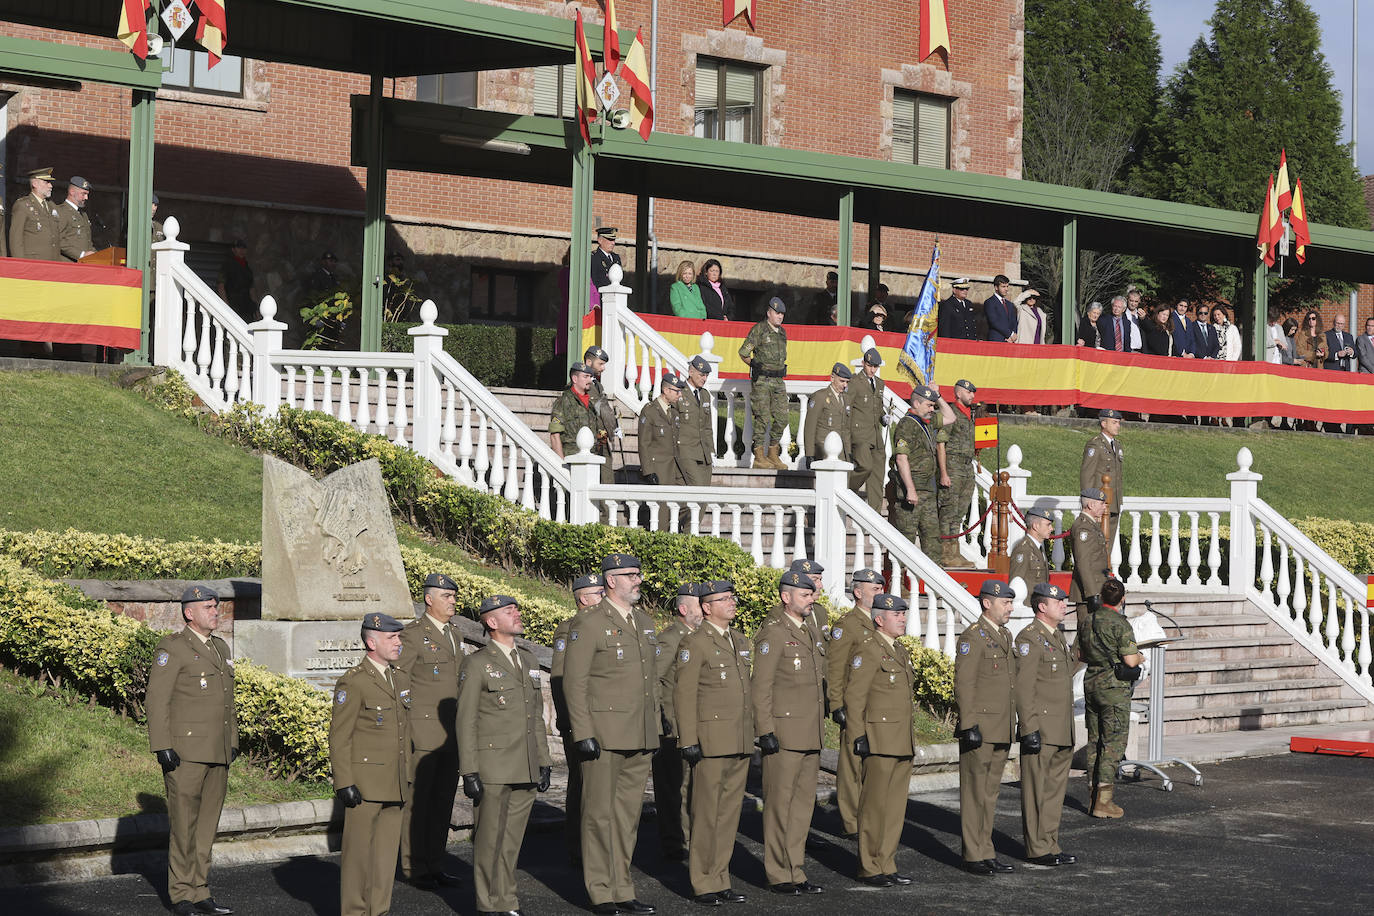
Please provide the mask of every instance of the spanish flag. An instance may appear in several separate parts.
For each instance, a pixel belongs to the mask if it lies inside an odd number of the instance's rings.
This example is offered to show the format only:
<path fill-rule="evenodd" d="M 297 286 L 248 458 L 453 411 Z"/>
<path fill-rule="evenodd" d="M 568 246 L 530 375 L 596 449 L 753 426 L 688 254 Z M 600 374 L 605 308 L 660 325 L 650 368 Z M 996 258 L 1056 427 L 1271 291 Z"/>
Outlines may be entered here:
<path fill-rule="evenodd" d="M 207 50 L 209 58 L 209 67 L 213 68 L 220 60 L 227 42 L 227 25 L 226 0 L 196 0 L 196 4 L 201 13 L 197 28 L 196 41 Z"/>
<path fill-rule="evenodd" d="M 751 29 L 756 29 L 756 23 L 754 11 L 754 0 L 722 0 L 722 26 L 727 25 L 740 15 L 744 15 Z"/>
<path fill-rule="evenodd" d="M 1270 174 L 1264 205 L 1260 217 L 1257 239 L 1257 247 L 1262 254 L 1266 265 L 1272 267 L 1275 262 L 1277 242 L 1283 231 L 1281 219 L 1274 192 L 1274 175 Z"/>
<path fill-rule="evenodd" d="M 976 417 L 974 423 L 974 439 L 975 449 L 991 448 L 998 446 L 998 418 L 994 416 Z"/>
<path fill-rule="evenodd" d="M 1290 224 L 1294 230 L 1296 247 L 1295 252 L 1299 264 L 1305 263 L 1305 249 L 1312 242 L 1305 210 L 1305 202 L 1300 179 L 1297 179 L 1294 189 L 1290 214 Z"/>
<path fill-rule="evenodd" d="M 612 74 L 616 73 L 621 61 L 621 57 L 618 33 L 618 25 L 615 6 L 615 0 L 603 0 L 604 14 L 603 50 L 605 72 Z"/>
<path fill-rule="evenodd" d="M 937 50 L 943 49 L 947 59 L 950 52 L 950 40 L 947 19 L 946 0 L 920 0 L 920 10 L 918 63 L 923 62 Z"/>
<path fill-rule="evenodd" d="M 632 93 L 631 118 L 631 125 L 640 135 L 644 141 L 648 141 L 653 128 L 654 116 L 652 96 L 648 83 L 648 70 L 641 29 L 637 33 L 624 64 L 621 75 L 630 88 Z"/>
<path fill-rule="evenodd" d="M 129 48 L 132 53 L 142 60 L 146 60 L 148 53 L 147 13 L 150 7 L 150 0 L 122 0 L 116 37 Z"/>
<path fill-rule="evenodd" d="M 140 346 L 142 314 L 142 276 L 140 271 L 128 268 L 21 259 L 0 259 L 0 337 L 5 339 L 100 345 L 133 350 Z"/>
<path fill-rule="evenodd" d="M 1281 158 L 1275 187 L 1276 205 L 1281 214 L 1292 206 L 1293 201 L 1286 159 L 1286 149 L 1281 149 Z"/>
<path fill-rule="evenodd" d="M 575 87 L 575 92 L 578 126 L 585 143 L 591 144 L 590 123 L 596 119 L 598 102 L 595 87 L 595 69 L 587 44 L 582 16 L 579 8 L 576 15 L 575 30 L 575 49 L 578 74 Z"/>

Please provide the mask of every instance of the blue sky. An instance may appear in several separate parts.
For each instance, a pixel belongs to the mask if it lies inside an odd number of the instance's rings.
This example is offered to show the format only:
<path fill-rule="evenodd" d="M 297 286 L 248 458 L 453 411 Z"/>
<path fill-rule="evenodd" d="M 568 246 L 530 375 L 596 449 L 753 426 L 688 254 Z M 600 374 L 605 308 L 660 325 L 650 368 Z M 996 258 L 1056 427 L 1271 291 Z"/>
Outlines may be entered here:
<path fill-rule="evenodd" d="M 1206 0 L 1150 0 L 1152 15 L 1161 39 L 1162 77 L 1167 78 L 1179 63 L 1186 59 L 1189 49 L 1199 36 L 1210 35 L 1207 23 L 1214 6 Z M 1322 51 L 1333 74 L 1333 86 L 1341 95 L 1345 112 L 1341 137 L 1344 142 L 1349 139 L 1349 111 L 1352 82 L 1352 0 L 1306 0 L 1319 18 L 1323 34 Z M 1374 2 L 1365 0 L 1359 4 L 1359 98 L 1361 111 L 1357 152 L 1361 173 L 1367 175 L 1374 174 Z"/>

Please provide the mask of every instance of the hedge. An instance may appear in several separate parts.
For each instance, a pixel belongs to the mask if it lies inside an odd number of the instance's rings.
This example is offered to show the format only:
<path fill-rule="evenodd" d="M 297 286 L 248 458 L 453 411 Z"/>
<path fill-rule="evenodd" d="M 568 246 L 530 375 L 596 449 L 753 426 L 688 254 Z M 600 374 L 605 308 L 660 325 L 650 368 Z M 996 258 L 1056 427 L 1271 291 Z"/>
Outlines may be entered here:
<path fill-rule="evenodd" d="M 438 326 L 450 332 L 443 340 L 443 348 L 485 386 L 557 389 L 566 384 L 566 364 L 562 354 L 554 354 L 558 331 L 548 328 L 517 327 L 508 325 L 450 324 Z M 382 328 L 382 349 L 389 352 L 413 352 L 413 344 L 407 330 L 417 325 L 406 323 L 385 323 Z"/>

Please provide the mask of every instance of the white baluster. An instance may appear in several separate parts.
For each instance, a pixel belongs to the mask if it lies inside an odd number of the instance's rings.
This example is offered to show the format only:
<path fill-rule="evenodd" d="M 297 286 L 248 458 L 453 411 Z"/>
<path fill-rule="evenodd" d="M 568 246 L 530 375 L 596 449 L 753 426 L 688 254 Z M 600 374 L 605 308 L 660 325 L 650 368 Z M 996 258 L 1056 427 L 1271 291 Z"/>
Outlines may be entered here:
<path fill-rule="evenodd" d="M 982 491 L 980 487 L 974 486 L 972 490 L 972 496 L 968 512 L 964 521 L 963 528 L 970 529 L 976 525 L 979 517 L 979 498 Z M 959 544 L 973 546 L 973 542 L 976 538 L 976 534 L 960 536 Z"/>
<path fill-rule="evenodd" d="M 743 546 L 742 511 L 742 506 L 738 505 L 730 505 L 732 525 L 728 537 L 741 547 Z"/>
<path fill-rule="evenodd" d="M 478 413 L 478 439 L 476 447 L 475 463 L 474 467 L 476 484 L 480 489 L 487 490 L 486 476 L 490 466 L 490 459 L 488 451 L 488 417 L 483 413 Z"/>
<path fill-rule="evenodd" d="M 617 500 L 609 499 L 604 502 L 607 514 L 607 524 L 611 527 L 619 527 L 619 504 Z"/>
<path fill-rule="evenodd" d="M 224 390 L 226 405 L 230 405 L 236 402 L 236 395 L 238 388 L 240 376 L 239 371 L 239 355 L 237 341 L 232 336 L 226 335 L 228 339 L 228 357 L 225 378 Z"/>
<path fill-rule="evenodd" d="M 1130 514 L 1132 525 L 1132 540 L 1129 552 L 1128 567 L 1128 576 L 1125 583 L 1129 587 L 1138 587 L 1143 585 L 1143 581 L 1140 576 L 1140 569 L 1142 561 L 1142 555 L 1140 545 L 1140 513 L 1133 510 Z"/>
<path fill-rule="evenodd" d="M 1150 575 L 1146 580 L 1146 585 L 1157 586 L 1164 583 L 1160 575 L 1160 568 L 1162 561 L 1162 556 L 1160 546 L 1159 530 L 1160 526 L 1160 512 L 1150 511 L 1152 531 L 1149 559 L 1151 567 Z"/>
<path fill-rule="evenodd" d="M 895 596 L 904 597 L 910 597 L 909 590 L 904 592 L 905 581 L 904 580 L 904 574 L 900 563 L 894 554 L 891 561 L 889 592 Z M 881 570 L 881 567 L 874 568 Z"/>
<path fill-rule="evenodd" d="M 297 402 L 296 393 L 296 367 L 292 365 L 285 366 L 286 377 L 284 403 L 287 408 L 294 408 Z"/>
<path fill-rule="evenodd" d="M 862 527 L 856 518 L 850 517 L 847 521 L 846 527 L 853 532 L 855 548 L 853 553 L 850 573 L 851 581 L 853 575 L 864 567 L 866 556 L 865 538 Z"/>
<path fill-rule="evenodd" d="M 537 510 L 540 517 L 546 520 L 552 520 L 551 501 L 551 482 L 548 475 L 540 469 L 534 469 L 533 473 L 537 473 L 540 481 Z"/>
<path fill-rule="evenodd" d="M 740 399 L 741 403 L 740 407 L 744 418 L 741 431 L 743 460 L 744 466 L 752 466 L 751 459 L 751 451 L 753 447 L 754 440 L 752 408 L 748 397 L 741 392 Z"/>
<path fill-rule="evenodd" d="M 394 426 L 394 409 L 395 401 L 387 394 L 391 375 L 390 370 L 383 368 L 377 370 L 377 403 L 378 407 L 376 420 L 377 426 L 377 432 L 381 435 L 386 436 L 390 428 Z"/>
<path fill-rule="evenodd" d="M 239 381 L 238 390 L 242 400 L 247 401 L 252 400 L 253 360 L 251 349 L 245 348 L 240 351 L 241 376 Z M 280 402 L 280 393 L 276 391 L 276 396 Z"/>
<path fill-rule="evenodd" d="M 555 504 L 555 521 L 566 523 L 569 519 L 568 503 L 569 497 L 569 493 L 558 484 L 550 482 L 554 489 L 553 496 Z"/>
<path fill-rule="evenodd" d="M 625 345 L 624 350 L 625 354 L 624 381 L 625 391 L 637 400 L 638 394 L 635 390 L 638 379 L 638 370 L 635 364 L 636 356 L 636 339 L 634 333 L 628 328 L 623 328 L 625 337 Z"/>
<path fill-rule="evenodd" d="M 195 301 L 187 294 L 185 301 L 186 314 L 183 326 L 182 347 L 182 361 L 184 365 L 190 366 L 197 347 L 196 323 L 195 319 L 197 310 Z"/>
<path fill-rule="evenodd" d="M 352 423 L 353 413 L 350 389 L 350 381 L 351 373 L 348 367 L 340 366 L 338 370 L 340 378 L 339 402 L 337 412 L 337 418 L 343 422 Z"/>
<path fill-rule="evenodd" d="M 952 659 L 955 655 L 956 632 L 953 606 L 946 603 L 945 610 L 945 630 L 943 644 L 943 652 L 948 657 Z"/>
<path fill-rule="evenodd" d="M 405 390 L 406 384 L 405 373 L 403 369 L 395 369 L 396 395 L 394 415 L 395 436 L 392 441 L 396 444 L 404 447 L 408 445 L 405 435 L 405 431 L 408 424 L 408 414 Z"/>
<path fill-rule="evenodd" d="M 196 355 L 196 377 L 203 382 L 207 382 L 211 356 L 212 323 L 209 314 L 201 308 L 200 340 Z"/>
<path fill-rule="evenodd" d="M 354 424 L 360 431 L 367 433 L 372 423 L 372 418 L 370 402 L 369 383 L 370 369 L 360 367 L 357 371 L 358 381 L 357 390 L 356 409 L 354 417 Z"/>
<path fill-rule="evenodd" d="M 323 380 L 320 407 L 321 412 L 327 413 L 332 416 L 336 414 L 332 386 L 332 379 L 333 371 L 332 367 L 326 366 L 321 366 L 320 370 L 323 376 Z"/>
<path fill-rule="evenodd" d="M 712 504 L 710 508 L 711 510 L 711 527 L 710 534 L 714 537 L 720 537 L 720 522 L 722 507 L 718 504 Z"/>
<path fill-rule="evenodd" d="M 1334 652 L 1336 648 L 1339 635 L 1339 613 L 1337 599 L 1338 585 L 1328 576 L 1327 583 L 1328 600 L 1324 634 L 1326 646 Z"/>
<path fill-rule="evenodd" d="M 454 457 L 454 446 L 457 434 L 455 421 L 457 392 L 455 386 L 446 380 L 442 386 L 443 403 L 441 424 L 440 447 L 441 453 L 450 457 Z M 460 457 L 456 463 L 458 468 L 458 479 L 466 485 L 472 485 L 470 474 L 465 468 Z"/>
<path fill-rule="evenodd" d="M 304 366 L 305 374 L 305 388 L 303 404 L 304 411 L 315 411 L 314 386 L 315 367 L 311 365 Z"/>
<path fill-rule="evenodd" d="M 1287 543 L 1276 534 L 1275 538 L 1279 551 L 1277 594 L 1278 598 L 1277 607 L 1285 613 L 1289 612 L 1289 597 L 1291 593 L 1291 588 L 1289 576 L 1289 555 Z"/>
<path fill-rule="evenodd" d="M 1308 632 L 1315 637 L 1320 638 L 1322 631 L 1321 627 L 1322 621 L 1321 590 L 1320 592 L 1321 575 L 1314 564 L 1309 564 L 1309 573 L 1311 580 L 1311 592 L 1308 604 Z"/>
<path fill-rule="evenodd" d="M 660 504 L 656 501 L 650 501 L 645 504 L 648 513 L 649 531 L 660 531 Z M 676 519 L 675 517 L 670 520 L 670 524 L 673 526 L 672 530 L 676 531 Z"/>
<path fill-rule="evenodd" d="M 923 644 L 926 649 L 940 650 L 938 627 L 938 618 L 939 602 L 935 599 L 934 588 L 927 590 L 927 612 L 928 616 L 925 635 Z M 913 588 L 913 598 L 916 592 Z"/>
<path fill-rule="evenodd" d="M 789 407 L 788 417 L 781 434 L 780 445 L 780 457 L 783 463 L 790 469 L 794 469 L 799 465 L 802 453 L 799 447 L 798 456 L 795 460 L 790 455 L 792 443 L 794 439 L 791 431 L 790 416 L 790 410 L 792 399 L 788 394 L 786 401 Z M 799 398 L 800 421 L 798 427 L 798 435 L 795 437 L 800 446 L 800 431 L 804 429 L 805 417 L 807 409 L 807 398 Z"/>
<path fill-rule="evenodd" d="M 762 543 L 762 516 L 763 510 L 761 506 L 756 505 L 751 507 L 752 515 L 752 533 L 751 554 L 756 565 L 762 566 L 764 558 Z"/>
<path fill-rule="evenodd" d="M 1051 551 L 1054 570 L 1062 570 L 1066 556 L 1065 538 L 1056 538 L 1052 543 Z M 1055 510 L 1053 514 L 1055 521 L 1055 534 L 1062 534 L 1065 530 L 1065 513 L 1061 510 Z"/>
<path fill-rule="evenodd" d="M 1209 512 L 1211 527 L 1208 555 L 1209 577 L 1206 583 L 1208 587 L 1220 586 L 1223 584 L 1220 575 L 1221 563 L 1220 540 L 1220 515 L 1216 512 Z"/>
<path fill-rule="evenodd" d="M 505 457 L 504 452 L 505 448 L 503 432 L 499 425 L 494 428 L 494 439 L 490 472 L 488 476 L 488 486 L 487 491 L 497 495 L 501 494 L 505 478 Z"/>
<path fill-rule="evenodd" d="M 786 537 L 785 532 L 784 515 L 785 509 L 781 506 L 775 506 L 773 510 L 773 526 L 772 545 L 770 559 L 770 565 L 774 568 L 781 569 L 787 566 L 785 546 Z"/>
<path fill-rule="evenodd" d="M 807 556 L 805 541 L 806 523 L 806 509 L 798 505 L 795 509 L 794 524 L 794 544 L 792 554 L 793 561 L 803 559 Z"/>
<path fill-rule="evenodd" d="M 1306 581 L 1304 575 L 1303 560 L 1301 554 L 1293 550 L 1294 570 L 1293 594 L 1292 609 L 1292 618 L 1302 624 L 1306 624 L 1305 613 L 1307 602 Z"/>
<path fill-rule="evenodd" d="M 1367 680 L 1370 675 L 1372 656 L 1370 642 L 1374 634 L 1370 629 L 1370 613 L 1367 607 L 1359 609 L 1360 624 L 1358 660 L 1361 672 Z"/>
<path fill-rule="evenodd" d="M 1260 572 L 1261 590 L 1266 602 L 1272 606 L 1274 602 L 1272 587 L 1274 576 L 1274 570 L 1271 546 L 1271 533 L 1267 526 L 1260 524 L 1260 528 L 1262 535 L 1262 551 Z"/>
<path fill-rule="evenodd" d="M 1182 581 L 1179 574 L 1182 561 L 1180 551 L 1179 530 L 1180 512 L 1170 510 L 1169 514 L 1171 527 L 1170 542 L 1167 561 L 1169 574 L 1165 584 L 1171 586 L 1182 586 Z"/>
<path fill-rule="evenodd" d="M 1340 644 L 1343 662 L 1346 669 L 1351 673 L 1355 672 L 1354 654 L 1355 644 L 1354 632 L 1355 620 L 1353 612 L 1353 604 L 1349 594 L 1343 592 L 1344 613 L 1340 636 Z"/>
<path fill-rule="evenodd" d="M 505 489 L 503 496 L 511 502 L 519 502 L 523 505 L 521 485 L 521 476 L 520 471 L 522 451 L 514 441 L 512 440 Z"/>
<path fill-rule="evenodd" d="M 697 502 L 691 502 L 688 504 L 689 510 L 689 533 L 696 537 L 701 535 L 700 527 L 701 518 L 703 506 Z"/>
<path fill-rule="evenodd" d="M 734 446 L 736 441 L 735 412 L 735 404 L 736 392 L 732 389 L 723 392 L 724 410 L 723 439 L 723 453 L 717 456 L 715 465 L 725 467 L 733 467 L 738 465 Z"/>
<path fill-rule="evenodd" d="M 222 396 L 223 390 L 222 385 L 225 374 L 224 355 L 223 356 L 225 329 L 215 320 L 213 323 L 214 339 L 211 352 L 210 377 L 210 386 L 215 393 Z"/>
<path fill-rule="evenodd" d="M 1200 572 L 1201 555 L 1199 541 L 1199 513 L 1195 511 L 1189 511 L 1190 533 L 1187 561 L 1190 573 L 1185 585 L 1192 587 L 1200 587 L 1202 583 Z"/>

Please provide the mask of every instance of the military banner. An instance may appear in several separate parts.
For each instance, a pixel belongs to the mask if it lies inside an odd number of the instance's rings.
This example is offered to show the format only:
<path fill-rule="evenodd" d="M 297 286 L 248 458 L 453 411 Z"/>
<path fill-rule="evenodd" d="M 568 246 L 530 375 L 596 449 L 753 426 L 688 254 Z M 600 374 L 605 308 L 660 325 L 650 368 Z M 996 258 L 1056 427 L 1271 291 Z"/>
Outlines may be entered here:
<path fill-rule="evenodd" d="M 124 349 L 139 348 L 142 316 L 142 276 L 140 271 L 128 268 L 8 258 L 0 260 L 0 339 L 100 345 Z"/>

